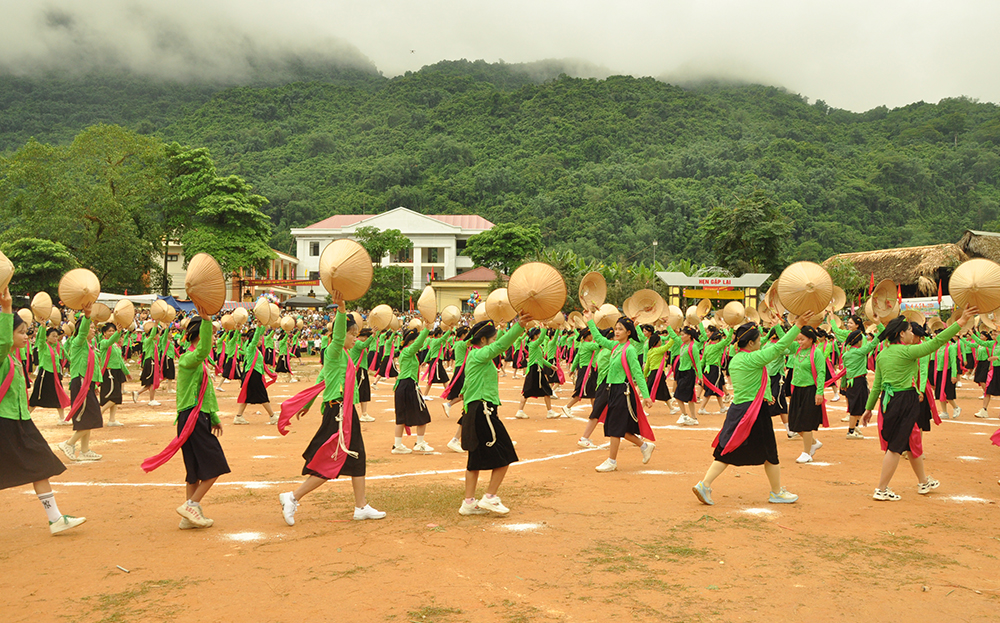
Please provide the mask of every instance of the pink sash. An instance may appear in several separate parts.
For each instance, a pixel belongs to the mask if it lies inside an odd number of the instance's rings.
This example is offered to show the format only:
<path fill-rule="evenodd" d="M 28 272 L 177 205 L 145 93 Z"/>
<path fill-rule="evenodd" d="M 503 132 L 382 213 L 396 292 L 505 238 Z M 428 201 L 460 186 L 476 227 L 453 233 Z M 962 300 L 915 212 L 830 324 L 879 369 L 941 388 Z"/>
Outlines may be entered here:
<path fill-rule="evenodd" d="M 814 343 L 810 351 L 810 360 L 812 373 L 814 380 L 814 385 L 818 385 L 818 373 L 815 362 L 815 356 L 816 346 Z M 822 417 L 822 425 L 825 429 L 830 427 L 826 406 L 826 401 L 824 396 L 821 403 Z"/>
<path fill-rule="evenodd" d="M 740 447 L 747 439 L 757 419 L 765 397 L 768 378 L 765 368 L 762 372 L 761 385 L 747 412 L 743 416 L 724 447 L 721 453 L 724 455 Z M 717 447 L 722 433 L 721 429 L 712 443 L 712 447 Z"/>
<path fill-rule="evenodd" d="M 448 384 L 444 390 L 440 395 L 440 399 L 447 399 L 448 394 L 450 393 L 456 381 L 463 372 L 468 358 L 469 350 L 467 349 L 462 365 L 454 372 L 453 377 Z"/>
<path fill-rule="evenodd" d="M 946 343 L 944 347 L 943 368 L 940 370 L 936 370 L 936 373 L 941 373 L 941 379 L 938 400 L 944 402 L 946 399 L 946 395 L 945 391 L 947 382 L 947 375 L 949 368 L 949 349 L 950 343 Z"/>
<path fill-rule="evenodd" d="M 586 389 L 590 374 L 591 374 L 594 359 L 596 355 L 597 351 L 595 350 L 592 354 L 589 362 L 585 371 L 583 381 L 581 387 L 581 399 L 583 394 Z"/>
<path fill-rule="evenodd" d="M 641 395 L 637 390 L 636 386 L 633 380 L 626 356 L 627 344 L 622 350 L 621 354 L 622 358 L 622 365 L 625 372 L 631 390 L 636 399 L 636 417 L 640 432 L 640 436 L 644 439 L 655 441 L 655 437 L 647 418 L 643 407 L 641 403 Z M 608 408 L 606 404 L 599 420 L 602 424 L 606 418 Z"/>
<path fill-rule="evenodd" d="M 335 433 L 319 448 L 311 461 L 307 464 L 308 468 L 329 479 L 336 479 L 349 455 L 356 457 L 358 455 L 349 450 L 352 435 L 353 419 L 353 403 L 355 387 L 356 365 L 350 358 L 349 353 L 345 350 L 345 354 L 348 358 L 348 365 L 346 373 L 341 418 L 341 429 Z"/>
<path fill-rule="evenodd" d="M 301 411 L 325 390 L 325 382 L 321 382 L 300 392 L 294 396 L 281 403 L 279 419 L 277 426 L 278 430 L 281 435 L 287 435 L 289 425 L 294 415 Z"/>
<path fill-rule="evenodd" d="M 395 344 L 395 340 L 392 340 L 390 347 L 390 349 L 385 368 L 381 376 L 387 378 L 390 376 L 390 372 L 393 368 Z"/>
<path fill-rule="evenodd" d="M 8 354 L 9 366 L 8 372 L 4 380 L 0 386 L 0 400 L 1 402 L 12 384 L 15 375 L 14 372 L 14 367 L 18 364 L 12 355 Z"/>
<path fill-rule="evenodd" d="M 74 415 L 82 408 L 86 401 L 92 386 L 95 366 L 95 354 L 93 349 L 89 342 L 87 343 L 88 351 L 88 359 L 86 372 L 80 390 L 69 411 L 64 421 L 70 422 Z"/>
<path fill-rule="evenodd" d="M 144 471 L 148 473 L 163 465 L 170 460 L 191 436 L 200 415 L 206 390 L 210 383 L 208 369 L 204 362 L 202 366 L 203 374 L 197 403 L 190 413 L 180 434 L 173 439 L 160 453 L 144 460 L 141 466 Z"/>
<path fill-rule="evenodd" d="M 260 354 L 260 349 L 259 346 L 254 350 L 254 356 L 252 361 L 245 374 L 241 387 L 240 393 L 237 400 L 237 404 L 244 404 L 246 399 L 249 380 L 254 368 Z"/>
<path fill-rule="evenodd" d="M 70 406 L 71 402 L 69 396 L 67 396 L 63 387 L 62 386 L 59 371 L 60 368 L 57 366 L 56 353 L 47 343 L 50 353 L 50 354 L 57 397 L 61 408 L 65 409 Z"/>
<path fill-rule="evenodd" d="M 667 359 L 669 356 L 669 350 L 662 355 L 661 363 L 654 378 L 653 387 L 650 388 L 651 398 L 654 402 L 657 400 L 656 396 L 658 392 L 658 388 L 661 381 L 662 381 Z"/>

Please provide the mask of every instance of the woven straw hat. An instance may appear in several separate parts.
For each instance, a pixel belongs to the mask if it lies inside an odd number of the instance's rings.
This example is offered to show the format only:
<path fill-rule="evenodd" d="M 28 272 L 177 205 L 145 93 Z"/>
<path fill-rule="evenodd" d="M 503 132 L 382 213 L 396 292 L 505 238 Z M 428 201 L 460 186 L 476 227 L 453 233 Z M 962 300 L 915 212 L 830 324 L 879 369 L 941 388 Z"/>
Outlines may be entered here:
<path fill-rule="evenodd" d="M 271 321 L 271 310 L 269 302 L 265 298 L 261 297 L 256 303 L 253 310 L 256 321 L 262 326 L 269 326 Z"/>
<path fill-rule="evenodd" d="M 100 282 L 96 275 L 88 269 L 79 268 L 68 271 L 61 279 L 58 288 L 59 297 L 66 306 L 75 310 L 81 310 L 87 305 L 96 302 L 100 294 Z"/>
<path fill-rule="evenodd" d="M 441 322 L 442 326 L 449 328 L 453 327 L 457 324 L 461 317 L 460 309 L 454 305 L 449 305 L 444 308 L 441 313 Z"/>
<path fill-rule="evenodd" d="M 704 319 L 711 312 L 713 308 L 711 300 L 706 298 L 701 300 L 696 306 L 697 314 L 699 318 Z"/>
<path fill-rule="evenodd" d="M 269 324 L 270 328 L 274 328 L 275 329 L 280 327 L 281 316 L 281 312 L 279 307 L 274 303 L 268 303 L 270 311 Z"/>
<path fill-rule="evenodd" d="M 222 316 L 220 323 L 221 328 L 227 331 L 231 331 L 235 330 L 236 326 L 235 320 L 231 314 L 226 314 Z"/>
<path fill-rule="evenodd" d="M 565 305 L 567 292 L 564 280 L 556 269 L 544 263 L 532 262 L 523 265 L 514 271 L 507 284 L 507 294 L 511 305 L 517 312 L 525 311 L 536 319 L 550 318 Z"/>
<path fill-rule="evenodd" d="M 737 301 L 731 301 L 724 307 L 722 315 L 723 319 L 728 326 L 733 327 L 743 324 L 744 320 L 747 316 L 747 310 L 744 308 L 743 304 Z"/>
<path fill-rule="evenodd" d="M 898 313 L 897 285 L 891 279 L 885 279 L 878 284 L 873 291 L 871 297 L 872 311 L 883 323 L 895 317 Z M 894 306 L 896 309 L 896 313 L 892 314 Z"/>
<path fill-rule="evenodd" d="M 208 316 L 213 316 L 221 310 L 225 302 L 226 296 L 226 285 L 222 270 L 217 261 L 211 256 L 205 253 L 200 253 L 191 258 L 185 279 L 185 287 L 188 297 L 195 305 L 199 312 Z"/>
<path fill-rule="evenodd" d="M 669 305 L 667 315 L 667 323 L 676 331 L 680 330 L 684 323 L 685 316 L 682 310 L 677 306 L 673 305 Z"/>
<path fill-rule="evenodd" d="M 550 328 L 557 329 L 563 329 L 566 323 L 566 318 L 562 312 L 557 312 L 552 318 L 548 319 L 545 324 Z"/>
<path fill-rule="evenodd" d="M 247 323 L 249 319 L 249 314 L 246 308 L 238 307 L 232 313 L 233 319 L 237 327 L 241 327 Z"/>
<path fill-rule="evenodd" d="M 17 311 L 17 315 L 21 318 L 22 321 L 30 327 L 33 323 L 34 319 L 33 314 L 31 310 L 27 308 L 22 308 Z"/>
<path fill-rule="evenodd" d="M 612 328 L 621 316 L 617 307 L 611 304 L 604 303 L 597 311 L 594 315 L 594 320 L 597 327 L 602 330 Z"/>
<path fill-rule="evenodd" d="M 586 321 L 582 314 L 577 311 L 573 311 L 575 312 L 571 312 L 567 319 L 568 323 L 577 329 L 583 329 L 587 327 Z"/>
<path fill-rule="evenodd" d="M 75 330 L 76 326 L 73 321 L 68 321 L 62 325 L 62 329 L 65 336 L 70 337 L 72 336 Z"/>
<path fill-rule="evenodd" d="M 578 295 L 582 306 L 585 311 L 594 308 L 599 308 L 606 301 L 607 287 L 606 281 L 601 273 L 594 271 L 587 273 L 582 279 L 578 291 Z"/>
<path fill-rule="evenodd" d="M 182 330 L 186 330 L 190 322 L 190 318 L 188 317 L 184 317 L 179 323 Z"/>
<path fill-rule="evenodd" d="M 291 333 L 295 328 L 295 319 L 289 316 L 285 316 L 287 317 L 282 318 L 280 322 L 281 329 L 286 333 Z"/>
<path fill-rule="evenodd" d="M 45 292 L 39 292 L 32 298 L 31 307 L 35 320 L 43 325 L 51 316 L 53 307 L 51 297 Z"/>
<path fill-rule="evenodd" d="M 786 268 L 776 282 L 776 292 L 783 308 L 793 314 L 800 315 L 807 311 L 811 311 L 820 316 L 833 299 L 833 285 L 830 276 L 822 266 L 812 262 L 796 262 Z"/>
<path fill-rule="evenodd" d="M 305 324 L 303 319 L 299 317 L 296 321 L 296 328 L 300 330 L 304 328 Z"/>
<path fill-rule="evenodd" d="M 979 315 L 980 322 L 988 328 L 992 330 L 996 330 L 998 326 L 998 319 L 997 314 L 990 312 L 991 313 Z M 953 312 L 949 324 L 956 318 L 956 314 Z"/>
<path fill-rule="evenodd" d="M 388 328 L 394 316 L 393 315 L 391 307 L 385 304 L 380 304 L 371 310 L 368 317 L 369 324 L 377 331 L 381 331 Z"/>
<path fill-rule="evenodd" d="M 91 316 L 91 321 L 98 324 L 102 324 L 108 321 L 112 316 L 112 310 L 104 304 L 99 302 L 95 302 L 92 307 Z"/>
<path fill-rule="evenodd" d="M 485 302 L 481 302 L 475 307 L 473 314 L 475 322 L 480 322 L 489 319 L 487 311 L 487 307 Z"/>
<path fill-rule="evenodd" d="M 926 319 L 922 313 L 914 309 L 906 309 L 902 314 L 905 319 L 910 322 L 915 322 L 921 325 L 926 324 Z"/>
<path fill-rule="evenodd" d="M 687 308 L 684 317 L 684 322 L 691 326 L 696 326 L 700 324 L 701 318 L 698 313 L 696 305 L 692 305 Z"/>
<path fill-rule="evenodd" d="M 828 322 L 830 322 L 832 326 L 834 326 L 839 329 L 844 329 L 844 323 L 842 319 L 837 315 L 833 313 L 829 313 L 827 317 Z"/>
<path fill-rule="evenodd" d="M 838 286 L 834 285 L 833 288 L 833 296 L 830 307 L 831 311 L 839 311 L 845 307 L 847 298 L 844 290 Z"/>
<path fill-rule="evenodd" d="M 407 324 L 407 330 L 421 330 L 423 327 L 423 320 L 417 317 L 413 317 Z"/>
<path fill-rule="evenodd" d="M 393 331 L 398 331 L 402 326 L 402 321 L 400 317 L 394 316 L 390 319 L 389 329 Z"/>
<path fill-rule="evenodd" d="M 14 266 L 10 259 L 1 252 L 0 253 L 0 293 L 9 285 L 14 273 Z"/>
<path fill-rule="evenodd" d="M 54 327 L 58 328 L 62 322 L 62 313 L 60 309 L 53 307 L 50 313 L 48 321 L 50 327 Z"/>
<path fill-rule="evenodd" d="M 113 322 L 121 329 L 125 329 L 131 326 L 135 318 L 135 308 L 131 301 L 126 299 L 122 299 L 117 302 L 113 311 Z"/>
<path fill-rule="evenodd" d="M 623 302 L 621 308 L 624 315 L 629 318 L 634 318 L 638 311 L 634 304 L 632 297 L 627 297 Z"/>
<path fill-rule="evenodd" d="M 365 322 L 363 317 L 360 312 L 356 311 L 352 311 L 350 314 L 354 320 L 355 324 L 358 326 L 359 330 L 365 327 Z"/>
<path fill-rule="evenodd" d="M 761 324 L 767 326 L 773 326 L 780 323 L 780 316 L 776 313 L 767 301 L 765 295 L 765 299 L 760 302 L 757 309 Z"/>
<path fill-rule="evenodd" d="M 744 309 L 745 317 L 745 321 L 760 324 L 761 320 L 761 316 L 757 309 L 750 307 Z"/>
<path fill-rule="evenodd" d="M 365 248 L 353 240 L 341 239 L 332 242 L 325 248 L 320 258 L 319 266 L 320 278 L 325 288 L 331 292 L 335 290 L 339 291 L 345 300 L 356 300 L 362 297 L 369 289 L 373 275 L 373 268 L 371 259 Z"/>
<path fill-rule="evenodd" d="M 424 288 L 418 300 L 416 306 L 423 319 L 429 323 L 433 322 L 437 316 L 437 309 L 436 294 L 433 288 L 429 285 Z"/>
<path fill-rule="evenodd" d="M 487 297 L 486 302 L 486 312 L 489 318 L 493 320 L 497 325 L 503 325 L 511 321 L 517 316 L 517 312 L 510 304 L 508 297 L 508 292 L 506 288 L 500 288 L 492 291 Z"/>
<path fill-rule="evenodd" d="M 767 304 L 770 310 L 775 316 L 780 317 L 787 309 L 782 305 L 778 295 L 778 280 L 775 280 L 769 288 L 765 295 L 764 300 Z"/>
<path fill-rule="evenodd" d="M 653 324 L 666 313 L 667 305 L 663 298 L 656 291 L 649 289 L 643 289 L 634 293 L 630 300 L 635 311 L 630 317 L 634 319 L 637 324 Z"/>
<path fill-rule="evenodd" d="M 176 314 L 174 308 L 162 300 L 155 300 L 150 307 L 150 317 L 157 322 L 167 322 L 172 321 Z"/>
<path fill-rule="evenodd" d="M 975 306 L 983 313 L 988 313 L 1000 308 L 1000 265 L 987 259 L 977 258 L 966 261 L 955 269 L 949 281 L 949 286 L 950 293 L 956 304 L 963 307 Z"/>
<path fill-rule="evenodd" d="M 156 321 L 148 320 L 143 323 L 142 328 L 144 333 L 148 333 L 156 327 L 158 326 Z"/>

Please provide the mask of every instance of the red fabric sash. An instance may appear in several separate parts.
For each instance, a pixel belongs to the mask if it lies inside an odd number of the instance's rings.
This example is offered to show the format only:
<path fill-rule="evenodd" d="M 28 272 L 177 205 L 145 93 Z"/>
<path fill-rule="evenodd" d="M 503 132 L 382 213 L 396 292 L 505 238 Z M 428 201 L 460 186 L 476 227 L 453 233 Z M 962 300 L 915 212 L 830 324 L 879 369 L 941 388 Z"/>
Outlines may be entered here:
<path fill-rule="evenodd" d="M 150 390 L 157 390 L 162 381 L 162 371 L 159 356 L 158 342 L 154 338 L 153 349 L 154 350 L 153 357 L 153 362 L 152 366 L 153 370 L 153 383 Z"/>
<path fill-rule="evenodd" d="M 293 417 L 304 408 L 325 391 L 325 382 L 321 382 L 306 389 L 300 392 L 294 396 L 282 402 L 279 409 L 280 413 L 277 425 L 278 430 L 281 435 L 287 435 L 289 425 Z"/>
<path fill-rule="evenodd" d="M 818 385 L 818 371 L 815 362 L 815 356 L 816 346 L 814 343 L 810 350 L 810 359 L 812 375 L 814 379 L 814 385 Z M 822 416 L 822 426 L 827 429 L 830 426 L 827 412 L 825 396 L 823 396 L 821 404 Z"/>
<path fill-rule="evenodd" d="M 70 406 L 71 402 L 69 397 L 62 386 L 59 374 L 59 368 L 57 365 L 56 353 L 51 346 L 47 345 L 50 353 L 54 378 L 54 383 L 58 400 L 61 408 L 65 409 Z"/>
<path fill-rule="evenodd" d="M 18 363 L 12 355 L 8 354 L 9 368 L 8 372 L 4 380 L 0 386 L 0 400 L 1 402 L 12 384 L 15 375 L 14 372 L 14 368 Z"/>
<path fill-rule="evenodd" d="M 922 447 L 922 432 L 917 424 L 915 424 L 909 438 L 910 453 L 915 457 L 919 457 L 923 454 Z M 883 452 L 888 451 L 888 444 L 882 436 L 883 422 L 882 401 L 880 397 L 878 404 L 878 411 L 877 415 L 878 431 L 880 446 Z M 940 423 L 939 418 L 935 418 L 938 423 Z"/>
<path fill-rule="evenodd" d="M 395 345 L 395 341 L 394 339 L 390 345 L 390 349 L 385 368 L 381 376 L 388 378 L 390 376 L 390 372 L 393 368 Z"/>
<path fill-rule="evenodd" d="M 662 355 L 661 362 L 654 378 L 653 386 L 650 390 L 651 398 L 654 402 L 657 400 L 656 396 L 658 392 L 658 388 L 661 381 L 662 381 L 667 359 L 669 356 L 669 350 Z"/>
<path fill-rule="evenodd" d="M 440 395 L 440 399 L 446 399 L 456 381 L 464 370 L 470 350 L 467 348 L 463 362 L 459 368 L 455 371 L 451 380 Z"/>
<path fill-rule="evenodd" d="M 626 375 L 630 389 L 636 400 L 636 414 L 641 436 L 645 440 L 655 441 L 655 437 L 647 418 L 643 407 L 641 403 L 641 395 L 638 391 L 632 377 L 630 369 L 628 365 L 626 356 L 627 346 L 621 349 L 622 365 Z M 606 419 L 608 408 L 606 404 L 598 421 L 603 423 Z"/>
<path fill-rule="evenodd" d="M 87 342 L 88 352 L 88 357 L 87 368 L 80 391 L 73 403 L 64 421 L 71 421 L 75 413 L 79 412 L 85 403 L 91 389 L 95 367 L 95 354 L 93 349 L 89 342 Z"/>
<path fill-rule="evenodd" d="M 168 462 L 181 448 L 191 436 L 201 412 L 204 398 L 207 388 L 210 384 L 208 366 L 203 361 L 202 368 L 203 372 L 197 404 L 192 410 L 180 434 L 170 441 L 166 447 L 160 453 L 144 460 L 141 466 L 144 471 L 148 473 Z"/>
<path fill-rule="evenodd" d="M 927 384 L 925 384 L 924 392 L 925 400 L 927 400 L 929 405 L 933 420 L 936 425 L 940 425 L 942 420 L 941 420 L 931 387 Z"/>
<path fill-rule="evenodd" d="M 583 381 L 581 387 L 581 396 L 587 386 L 588 381 L 590 375 L 593 368 L 593 364 L 597 351 L 595 350 L 592 354 L 585 371 Z"/>
<path fill-rule="evenodd" d="M 226 357 L 227 345 L 225 341 L 226 340 L 222 340 L 222 347 L 221 352 L 218 356 L 213 359 L 215 361 L 214 372 L 215 370 L 215 375 L 219 376 L 224 374 L 224 368 Z"/>
<path fill-rule="evenodd" d="M 748 437 L 757 419 L 765 397 L 768 378 L 766 370 L 762 370 L 762 378 L 761 385 L 747 412 L 742 417 L 739 423 L 724 447 L 722 453 L 723 455 L 733 451 L 742 445 Z M 717 448 L 721 434 L 721 428 L 711 446 Z"/>
<path fill-rule="evenodd" d="M 989 362 L 990 364 L 988 372 L 986 384 L 986 388 L 988 388 L 993 376 L 994 372 L 994 367 L 996 364 L 996 362 Z M 996 341 L 994 341 L 989 354 L 991 358 L 994 354 L 996 346 Z M 984 390 L 984 396 L 985 394 L 985 388 Z"/>
<path fill-rule="evenodd" d="M 998 429 L 990 438 L 992 443 L 997 446 L 1000 446 L 1000 429 Z"/>
<path fill-rule="evenodd" d="M 244 404 L 246 400 L 249 380 L 259 356 L 261 353 L 259 346 L 254 351 L 254 356 L 250 365 L 247 369 L 242 383 L 240 393 L 237 400 L 237 404 Z"/>
<path fill-rule="evenodd" d="M 944 347 L 943 368 L 940 370 L 936 370 L 936 373 L 942 373 L 938 400 L 944 402 L 946 399 L 945 387 L 947 383 L 947 375 L 949 368 L 949 349 L 950 343 L 946 343 Z"/>
<path fill-rule="evenodd" d="M 348 365 L 346 373 L 341 418 L 341 429 L 335 433 L 319 448 L 311 461 L 307 464 L 308 468 L 320 474 L 325 478 L 336 479 L 349 455 L 356 456 L 349 448 L 352 435 L 353 419 L 353 401 L 355 389 L 356 365 L 350 358 L 349 352 L 345 349 L 345 354 L 348 358 Z"/>
<path fill-rule="evenodd" d="M 561 385 L 565 383 L 565 373 L 561 367 L 560 363 L 557 358 L 555 365 L 556 372 L 557 378 L 557 384 Z"/>

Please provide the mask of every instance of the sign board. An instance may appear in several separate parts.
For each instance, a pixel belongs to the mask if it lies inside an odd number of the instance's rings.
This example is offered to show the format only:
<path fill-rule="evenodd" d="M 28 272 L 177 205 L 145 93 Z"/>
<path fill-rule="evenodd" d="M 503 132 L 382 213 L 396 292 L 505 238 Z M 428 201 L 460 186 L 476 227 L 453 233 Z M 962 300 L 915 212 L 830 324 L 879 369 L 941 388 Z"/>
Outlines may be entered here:
<path fill-rule="evenodd" d="M 690 289 L 686 288 L 683 295 L 687 298 L 700 298 L 723 299 L 742 300 L 745 294 L 740 290 L 725 290 L 703 289 Z"/>
<path fill-rule="evenodd" d="M 679 286 L 712 289 L 753 288 L 758 288 L 771 276 L 770 274 L 748 273 L 738 277 L 707 277 L 689 276 L 679 272 L 664 272 L 655 273 L 667 286 Z"/>
<path fill-rule="evenodd" d="M 954 303 L 950 295 L 942 296 L 940 307 L 936 296 L 931 297 L 903 298 L 900 307 L 901 311 L 912 309 L 921 312 L 935 312 L 944 309 L 954 309 Z"/>

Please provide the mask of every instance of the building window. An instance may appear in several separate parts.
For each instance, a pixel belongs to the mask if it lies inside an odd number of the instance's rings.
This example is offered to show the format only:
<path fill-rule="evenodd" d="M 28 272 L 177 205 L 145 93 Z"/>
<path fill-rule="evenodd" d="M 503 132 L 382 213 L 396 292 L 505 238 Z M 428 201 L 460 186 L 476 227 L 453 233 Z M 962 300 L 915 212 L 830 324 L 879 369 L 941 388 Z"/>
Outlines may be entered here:
<path fill-rule="evenodd" d="M 427 250 L 428 254 L 428 263 L 439 263 L 439 248 L 430 248 Z"/>
<path fill-rule="evenodd" d="M 412 263 L 412 247 L 399 251 L 396 255 L 396 263 Z"/>
<path fill-rule="evenodd" d="M 318 280 L 319 278 L 319 271 L 309 271 L 308 276 L 309 280 Z"/>
<path fill-rule="evenodd" d="M 167 254 L 167 261 L 170 262 L 177 262 L 178 260 L 178 254 Z"/>
<path fill-rule="evenodd" d="M 456 250 L 458 255 L 461 255 L 463 250 L 465 250 L 467 241 L 460 239 L 456 241 Z"/>
<path fill-rule="evenodd" d="M 320 255 L 320 244 L 318 241 L 310 242 L 310 256 L 315 257 Z"/>

